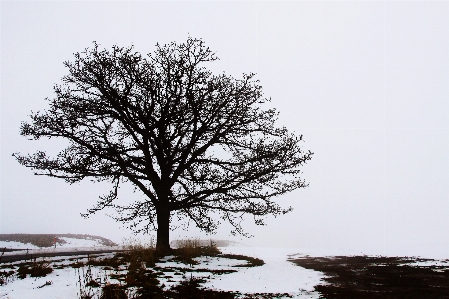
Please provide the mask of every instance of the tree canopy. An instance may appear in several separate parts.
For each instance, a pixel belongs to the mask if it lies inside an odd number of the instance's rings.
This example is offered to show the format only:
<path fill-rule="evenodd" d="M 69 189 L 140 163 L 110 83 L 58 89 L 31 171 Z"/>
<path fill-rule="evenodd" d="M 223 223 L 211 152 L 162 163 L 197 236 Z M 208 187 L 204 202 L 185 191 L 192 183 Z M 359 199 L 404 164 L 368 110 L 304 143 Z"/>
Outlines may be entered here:
<path fill-rule="evenodd" d="M 110 193 L 100 197 L 98 201 L 86 214 L 91 214 L 110 206 L 117 210 L 116 219 L 127 224 L 136 231 L 157 230 L 157 247 L 169 248 L 169 223 L 174 216 L 191 221 L 199 228 L 207 232 L 213 232 L 221 221 L 229 221 L 235 229 L 233 233 L 244 233 L 239 221 L 244 214 L 254 215 L 255 224 L 263 224 L 263 217 L 269 214 L 277 216 L 291 211 L 291 207 L 283 208 L 273 201 L 274 197 L 308 185 L 300 177 L 302 165 L 311 159 L 312 152 L 301 149 L 302 136 L 291 133 L 284 127 L 276 127 L 277 110 L 262 108 L 267 101 L 254 74 L 244 74 L 240 80 L 225 74 L 214 75 L 203 66 L 218 59 L 202 40 L 188 37 L 187 42 L 156 46 L 156 51 L 144 57 L 132 47 L 113 46 L 111 50 L 101 49 L 98 44 L 75 55 L 74 62 L 64 62 L 69 74 L 62 78 L 62 83 L 54 86 L 55 98 L 48 99 L 49 109 L 31 114 L 31 122 L 22 122 L 20 135 L 39 139 L 43 137 L 65 139 L 70 143 L 53 158 L 42 151 L 26 155 L 19 153 L 13 154 L 20 164 L 34 169 L 36 174 L 59 178 L 73 184 L 87 178 L 97 181 L 109 181 L 113 187 Z M 116 204 L 119 185 L 130 183 L 144 195 L 127 206 Z"/>

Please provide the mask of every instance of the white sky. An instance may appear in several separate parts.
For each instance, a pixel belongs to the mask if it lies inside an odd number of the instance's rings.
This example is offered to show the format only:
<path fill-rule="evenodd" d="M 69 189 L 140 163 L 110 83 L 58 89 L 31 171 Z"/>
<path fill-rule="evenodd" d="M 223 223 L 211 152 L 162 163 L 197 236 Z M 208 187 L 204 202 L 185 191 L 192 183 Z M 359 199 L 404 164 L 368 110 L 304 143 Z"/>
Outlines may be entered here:
<path fill-rule="evenodd" d="M 153 52 L 155 43 L 182 42 L 189 36 L 202 38 L 221 60 L 208 66 L 215 72 L 224 72 L 239 78 L 243 72 L 256 72 L 266 94 L 281 114 L 279 123 L 304 136 L 306 148 L 316 153 L 304 170 L 304 178 L 311 183 L 309 188 L 301 189 L 277 199 L 281 204 L 294 206 L 294 212 L 275 219 L 269 218 L 265 227 L 256 227 L 249 222 L 246 227 L 255 237 L 243 242 L 261 245 L 339 248 L 387 251 L 396 248 L 449 247 L 449 2 L 144 2 L 105 1 L 91 2 L 23 2 L 1 1 L 1 190 L 0 233 L 81 233 L 98 234 L 117 241 L 130 234 L 102 212 L 85 221 L 79 215 L 94 204 L 107 187 L 87 182 L 71 186 L 58 179 L 33 176 L 32 171 L 19 165 L 10 154 L 19 151 L 23 153 L 44 149 L 54 152 L 62 148 L 61 142 L 29 141 L 19 135 L 20 122 L 27 120 L 30 112 L 45 109 L 45 97 L 53 98 L 52 88 L 67 72 L 62 63 L 73 58 L 72 54 L 92 45 L 95 40 L 104 47 L 133 45 L 143 54 Z M 177 230 L 171 236 L 203 235 L 193 229 L 189 232 Z M 214 238 L 228 238 L 228 229 L 224 226 Z"/>

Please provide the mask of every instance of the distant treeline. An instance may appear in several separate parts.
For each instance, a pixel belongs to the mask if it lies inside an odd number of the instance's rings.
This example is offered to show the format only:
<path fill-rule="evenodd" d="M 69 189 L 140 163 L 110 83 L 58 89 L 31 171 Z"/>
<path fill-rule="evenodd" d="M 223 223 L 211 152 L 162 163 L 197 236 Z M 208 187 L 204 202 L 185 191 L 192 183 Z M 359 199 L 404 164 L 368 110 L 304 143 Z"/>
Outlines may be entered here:
<path fill-rule="evenodd" d="M 31 244 L 40 247 L 50 247 L 55 245 L 55 239 L 57 244 L 64 244 L 67 242 L 63 238 L 83 239 L 90 240 L 98 240 L 101 245 L 108 246 L 117 246 L 117 244 L 108 239 L 103 237 L 85 234 L 0 234 L 0 241 L 12 241 Z"/>

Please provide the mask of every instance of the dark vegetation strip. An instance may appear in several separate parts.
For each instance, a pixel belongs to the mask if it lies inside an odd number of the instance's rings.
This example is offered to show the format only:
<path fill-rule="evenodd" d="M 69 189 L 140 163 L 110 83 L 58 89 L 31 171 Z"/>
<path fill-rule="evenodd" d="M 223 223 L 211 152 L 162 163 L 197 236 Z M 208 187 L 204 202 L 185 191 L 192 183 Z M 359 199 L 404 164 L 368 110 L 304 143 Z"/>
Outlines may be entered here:
<path fill-rule="evenodd" d="M 236 265 L 232 267 L 250 267 L 261 266 L 265 264 L 263 260 L 257 258 L 245 256 L 244 255 L 228 254 L 221 254 L 220 257 L 231 259 L 239 260 L 243 260 L 249 262 L 246 264 Z"/>
<path fill-rule="evenodd" d="M 391 257 L 343 256 L 335 257 L 305 257 L 290 260 L 295 264 L 302 267 L 322 272 L 327 275 L 324 279 L 327 284 L 317 285 L 314 289 L 321 294 L 320 298 L 331 299 L 345 299 L 349 298 L 366 299 L 391 299 L 395 298 L 420 299 L 440 299 L 449 298 L 449 267 L 435 266 L 412 266 L 407 264 L 419 261 L 434 261 L 426 259 Z"/>

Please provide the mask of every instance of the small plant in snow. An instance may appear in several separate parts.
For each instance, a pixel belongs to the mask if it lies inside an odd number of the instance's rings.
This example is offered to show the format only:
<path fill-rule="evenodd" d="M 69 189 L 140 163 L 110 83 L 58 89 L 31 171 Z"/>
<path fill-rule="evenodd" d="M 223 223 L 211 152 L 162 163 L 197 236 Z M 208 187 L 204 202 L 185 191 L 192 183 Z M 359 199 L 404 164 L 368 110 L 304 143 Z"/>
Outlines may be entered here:
<path fill-rule="evenodd" d="M 92 269 L 89 264 L 86 269 L 83 267 L 76 269 L 78 280 L 77 285 L 79 286 L 78 299 L 91 299 L 98 298 L 99 290 L 97 289 L 101 284 L 101 277 L 95 277 L 92 273 Z"/>
<path fill-rule="evenodd" d="M 53 271 L 52 267 L 50 266 L 50 262 L 44 260 L 40 261 L 37 261 L 35 257 L 31 263 L 25 263 L 20 265 L 18 270 L 18 274 L 17 276 L 22 279 L 26 278 L 28 274 L 32 277 L 44 277 L 48 274 L 52 273 Z"/>
<path fill-rule="evenodd" d="M 8 271 L 0 271 L 0 286 L 5 285 L 13 279 L 14 275 L 15 272 L 12 270 Z"/>

